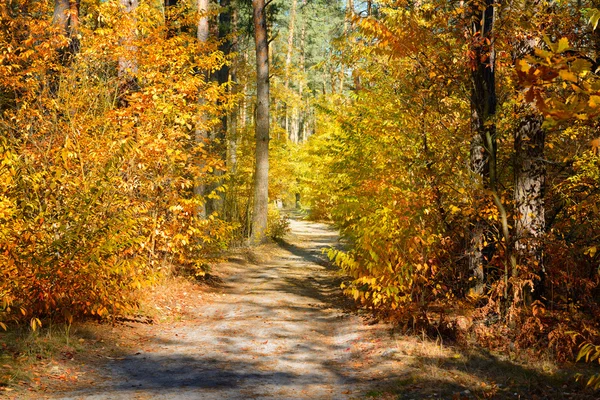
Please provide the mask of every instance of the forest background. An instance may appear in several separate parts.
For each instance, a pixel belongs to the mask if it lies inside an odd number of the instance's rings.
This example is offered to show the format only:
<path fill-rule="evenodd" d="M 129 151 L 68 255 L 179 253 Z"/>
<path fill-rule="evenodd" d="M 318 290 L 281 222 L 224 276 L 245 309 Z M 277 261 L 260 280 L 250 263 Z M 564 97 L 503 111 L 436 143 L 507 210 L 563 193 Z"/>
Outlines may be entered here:
<path fill-rule="evenodd" d="M 45 320 L 70 322 L 84 318 L 110 318 L 135 312 L 140 290 L 173 273 L 202 278 L 229 245 L 283 235 L 286 223 L 275 206 L 269 209 L 266 229 L 255 218 L 277 199 L 295 207 L 298 197 L 312 218 L 334 221 L 348 242 L 348 249 L 328 254 L 348 278 L 343 290 L 360 304 L 410 330 L 440 334 L 459 340 L 473 337 L 479 344 L 501 350 L 510 347 L 548 353 L 558 360 L 599 360 L 599 187 L 600 36 L 598 3 L 591 1 L 375 1 L 338 3 L 318 0 L 262 1 L 73 1 L 9 0 L 0 4 L 0 328 L 9 329 L 26 321 L 35 331 Z M 269 34 L 268 52 L 262 60 L 252 35 L 261 24 Z M 268 159 L 269 191 L 257 191 L 256 174 Z M 267 116 L 259 111 L 266 92 Z M 456 315 L 469 317 L 465 326 Z"/>

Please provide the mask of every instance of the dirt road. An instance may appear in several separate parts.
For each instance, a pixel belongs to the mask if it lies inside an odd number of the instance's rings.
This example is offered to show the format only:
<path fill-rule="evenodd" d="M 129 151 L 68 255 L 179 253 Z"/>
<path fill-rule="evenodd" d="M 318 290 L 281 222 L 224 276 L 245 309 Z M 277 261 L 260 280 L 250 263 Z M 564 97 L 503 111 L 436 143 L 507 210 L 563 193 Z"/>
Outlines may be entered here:
<path fill-rule="evenodd" d="M 335 399 L 360 398 L 385 372 L 380 363 L 378 371 L 369 371 L 368 362 L 378 343 L 373 336 L 365 339 L 363 330 L 369 330 L 358 317 L 344 309 L 338 277 L 325 260 L 322 250 L 337 245 L 337 233 L 326 225 L 291 219 L 291 233 L 285 243 L 267 248 L 271 253 L 255 263 L 236 257 L 218 268 L 224 280 L 209 303 L 202 304 L 195 312 L 197 319 L 162 328 L 134 354 L 108 364 L 105 374 L 107 378 L 97 386 L 57 397 L 63 399 L 123 399 L 138 398 L 167 399 L 241 399 L 264 398 L 289 399 Z"/>
<path fill-rule="evenodd" d="M 192 302 L 183 320 L 147 326 L 129 326 L 139 340 L 139 348 L 119 357 L 93 365 L 101 379 L 94 379 L 61 394 L 45 392 L 44 397 L 67 400 L 78 399 L 234 399 L 426 399 L 526 399 L 592 399 L 594 395 L 571 385 L 572 377 L 557 380 L 554 367 L 540 364 L 533 369 L 481 351 L 466 352 L 418 337 L 392 336 L 389 325 L 368 324 L 350 308 L 339 287 L 340 279 L 321 251 L 338 244 L 337 233 L 327 225 L 291 219 L 291 232 L 283 243 L 266 246 L 252 256 L 234 256 L 214 269 L 223 281 L 210 291 L 199 294 L 203 301 Z"/>

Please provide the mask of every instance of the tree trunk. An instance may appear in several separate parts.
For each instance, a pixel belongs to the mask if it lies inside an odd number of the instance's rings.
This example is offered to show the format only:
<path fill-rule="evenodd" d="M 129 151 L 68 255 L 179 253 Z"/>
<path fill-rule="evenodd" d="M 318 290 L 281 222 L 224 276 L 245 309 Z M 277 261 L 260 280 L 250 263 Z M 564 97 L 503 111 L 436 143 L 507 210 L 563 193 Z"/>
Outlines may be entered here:
<path fill-rule="evenodd" d="M 545 269 L 543 257 L 543 238 L 545 234 L 546 226 L 544 195 L 546 176 L 546 167 L 544 159 L 545 132 L 542 128 L 543 116 L 535 112 L 533 108 L 526 106 L 521 111 L 522 118 L 514 134 L 514 197 L 515 207 L 514 250 L 517 263 L 527 275 L 522 278 L 526 280 L 533 278 L 534 286 L 526 285 L 523 289 L 523 294 L 518 289 L 514 291 L 514 300 L 517 304 L 522 301 L 529 304 L 532 299 L 540 299 L 544 288 L 545 274 Z M 535 48 L 539 46 L 540 38 L 533 34 L 521 36 L 513 46 L 513 61 L 515 62 L 522 57 L 533 54 Z M 516 278 L 519 272 L 515 266 L 512 276 Z"/>
<path fill-rule="evenodd" d="M 347 0 L 346 7 L 344 22 L 343 35 L 346 39 L 350 28 L 351 21 L 353 17 L 354 7 L 353 0 Z M 339 90 L 342 94 L 345 86 L 345 80 L 346 76 L 345 75 L 344 54 L 342 48 L 342 55 L 340 64 L 339 81 Z"/>
<path fill-rule="evenodd" d="M 55 0 L 55 3 L 53 17 L 53 25 L 60 28 L 60 30 L 69 38 L 69 45 L 65 48 L 60 50 L 61 62 L 63 65 L 67 65 L 72 57 L 74 55 L 79 51 L 80 43 L 78 36 L 79 24 L 79 12 L 80 4 L 79 0 Z"/>
<path fill-rule="evenodd" d="M 231 37 L 232 19 L 232 10 L 230 0 L 220 0 L 221 11 L 219 14 L 219 19 L 217 35 L 219 40 L 219 49 L 226 57 L 231 53 L 232 45 Z M 228 116 L 225 112 L 221 117 L 221 124 L 214 132 L 214 140 L 211 144 L 211 148 L 218 154 L 221 159 L 226 160 L 227 156 L 227 149 L 226 145 L 228 125 Z M 224 196 L 223 192 L 217 192 L 215 197 L 207 198 L 206 211 L 207 215 L 217 212 L 222 212 L 224 204 Z M 230 75 L 230 68 L 228 63 L 224 63 L 221 68 L 215 73 L 217 81 L 220 86 L 228 84 Z M 216 178 L 207 191 L 212 192 L 224 183 L 222 181 L 223 173 L 221 170 L 214 170 L 213 174 Z M 222 105 L 222 101 L 218 101 L 218 106 Z"/>
<path fill-rule="evenodd" d="M 292 117 L 291 130 L 292 128 L 291 136 L 295 138 L 297 143 L 304 140 L 304 136 L 302 131 L 303 123 L 307 111 L 304 104 L 304 84 L 303 79 L 300 79 L 298 83 L 298 92 L 300 101 L 299 106 L 295 106 L 293 112 Z M 298 64 L 301 71 L 302 71 L 303 77 L 306 76 L 306 55 L 305 51 L 306 41 L 306 18 L 303 16 L 300 33 L 300 51 Z M 302 0 L 303 7 L 306 7 L 306 0 Z"/>
<path fill-rule="evenodd" d="M 118 63 L 118 75 L 122 81 L 120 92 L 123 94 L 130 90 L 138 90 L 137 75 L 138 70 L 137 57 L 137 53 L 138 49 L 135 43 L 136 35 L 136 19 L 134 15 L 140 0 L 120 0 L 125 16 L 125 26 L 126 31 L 122 42 L 127 54 L 119 58 Z M 121 104 L 125 101 L 121 98 Z"/>
<path fill-rule="evenodd" d="M 237 168 L 237 159 L 238 137 L 237 131 L 238 129 L 238 117 L 240 114 L 240 109 L 244 107 L 243 102 L 236 104 L 230 116 L 227 133 L 228 133 L 227 144 L 227 168 L 230 175 L 235 175 Z M 237 88 L 236 84 L 237 80 L 237 62 L 235 62 L 230 71 L 232 85 L 232 92 L 237 93 Z M 232 29 L 237 29 L 238 17 L 237 10 L 232 10 Z M 238 48 L 239 48 L 237 39 L 233 39 L 231 46 L 231 51 L 236 54 L 238 53 Z"/>
<path fill-rule="evenodd" d="M 208 10 L 209 0 L 197 0 L 198 11 L 199 15 L 197 34 L 197 39 L 200 44 L 204 44 L 207 43 L 209 36 L 209 29 Z M 196 146 L 205 146 L 208 139 L 208 134 L 206 126 L 206 117 L 202 110 L 205 101 L 201 95 L 198 100 L 200 108 L 199 120 L 195 132 L 195 138 Z M 202 181 L 203 177 L 197 177 L 198 179 L 194 188 L 194 194 L 201 198 L 202 204 L 198 206 L 197 212 L 197 216 L 201 218 L 207 218 L 207 212 L 205 195 L 206 189 L 206 184 Z M 200 157 L 198 167 L 201 174 L 204 167 L 204 161 Z M 205 83 L 207 80 L 208 75 L 206 71 L 202 71 Z"/>
<path fill-rule="evenodd" d="M 545 270 L 543 261 L 542 240 L 545 230 L 545 216 L 544 193 L 546 174 L 545 164 L 543 160 L 544 153 L 545 133 L 542 128 L 543 118 L 535 113 L 531 113 L 522 119 L 516 132 L 514 140 L 515 154 L 515 185 L 514 194 L 516 218 L 515 227 L 515 251 L 518 258 L 518 264 L 539 278 L 534 286 L 529 288 L 533 293 L 533 298 L 540 298 L 545 276 Z M 528 293 L 523 293 L 527 302 L 530 298 Z"/>
<path fill-rule="evenodd" d="M 254 186 L 254 201 L 252 221 L 251 244 L 259 244 L 266 240 L 268 206 L 269 136 L 269 73 L 268 50 L 268 41 L 265 8 L 265 0 L 253 0 L 253 19 L 255 31 L 257 82 L 256 141 L 256 160 Z"/>
<path fill-rule="evenodd" d="M 492 120 L 496 110 L 495 71 L 495 54 L 493 46 L 494 0 L 486 0 L 485 10 L 480 9 L 479 2 L 474 5 L 474 20 L 472 30 L 472 83 L 471 103 L 472 113 L 471 125 L 473 134 L 470 147 L 471 155 L 471 168 L 476 181 L 476 185 L 489 189 L 495 190 L 495 173 L 496 169 L 495 160 L 496 152 L 495 125 Z M 484 285 L 484 266 L 487 262 L 491 252 L 489 247 L 484 247 L 484 243 L 489 235 L 486 231 L 484 222 L 479 219 L 474 222 L 471 233 L 471 241 L 469 255 L 469 267 L 475 282 L 474 288 L 477 293 L 482 293 Z"/>
<path fill-rule="evenodd" d="M 290 114 L 293 114 L 293 110 L 291 110 L 294 106 L 289 104 L 289 98 L 288 93 L 291 77 L 292 55 L 293 55 L 294 43 L 295 26 L 297 11 L 297 0 L 292 0 L 289 23 L 286 58 L 285 63 L 285 83 L 284 81 L 286 99 L 285 100 L 285 128 L 287 137 L 294 143 L 298 143 L 297 131 L 295 136 L 293 130 L 293 122 L 290 124 Z"/>
<path fill-rule="evenodd" d="M 297 11 L 297 0 L 292 0 L 290 15 L 288 35 L 287 44 L 287 48 L 285 66 L 285 85 L 286 91 L 289 87 L 291 74 L 291 69 L 293 50 L 295 28 L 295 24 Z"/>

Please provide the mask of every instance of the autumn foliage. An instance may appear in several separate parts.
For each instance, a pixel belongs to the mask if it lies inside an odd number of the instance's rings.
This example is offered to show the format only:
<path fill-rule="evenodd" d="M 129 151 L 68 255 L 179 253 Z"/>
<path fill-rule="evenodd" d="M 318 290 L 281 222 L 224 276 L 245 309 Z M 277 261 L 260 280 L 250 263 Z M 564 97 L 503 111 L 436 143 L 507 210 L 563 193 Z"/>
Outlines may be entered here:
<path fill-rule="evenodd" d="M 572 13 L 571 6 L 554 4 L 548 13 L 529 5 L 504 5 L 481 2 L 463 3 L 419 3 L 381 1 L 372 15 L 354 15 L 352 33 L 339 43 L 344 65 L 351 65 L 352 81 L 346 96 L 329 96 L 320 102 L 319 128 L 304 149 L 305 160 L 317 166 L 303 177 L 315 217 L 333 219 L 349 242 L 347 250 L 330 250 L 330 258 L 350 277 L 344 291 L 367 307 L 418 330 L 457 332 L 450 315 L 470 310 L 470 332 L 486 345 L 504 349 L 548 349 L 559 359 L 574 359 L 580 344 L 599 340 L 598 212 L 598 148 L 594 141 L 598 134 L 598 32 L 593 30 L 598 14 L 586 9 Z M 488 69 L 494 68 L 498 103 L 496 113 L 490 113 L 483 127 L 492 134 L 481 150 L 494 157 L 487 172 L 475 173 L 472 166 L 474 132 L 472 123 L 474 106 L 473 72 L 482 61 Z M 516 173 L 541 160 L 544 166 L 542 207 L 545 211 L 543 232 L 537 237 L 519 237 L 525 232 L 516 230 L 534 216 L 519 214 Z M 537 116 L 543 118 L 542 157 L 524 159 L 538 143 L 518 135 Z M 498 7 L 492 41 L 484 38 L 474 22 L 489 5 Z M 483 256 L 483 282 L 469 268 L 474 246 Z M 494 58 L 476 53 L 473 49 L 493 45 Z M 479 245 L 473 242 L 472 232 L 480 226 L 485 233 Z"/>
<path fill-rule="evenodd" d="M 199 218 L 196 210 L 205 200 L 193 194 L 192 188 L 200 181 L 213 180 L 211 171 L 224 168 L 224 161 L 208 150 L 208 144 L 193 141 L 195 129 L 210 129 L 221 112 L 215 105 L 224 95 L 223 89 L 193 72 L 198 69 L 217 69 L 225 60 L 213 47 L 201 48 L 190 32 L 168 37 L 162 15 L 157 9 L 141 4 L 135 20 L 125 19 L 118 3 L 88 4 L 79 35 L 81 51 L 65 62 L 64 53 L 69 39 L 51 24 L 49 3 L 23 0 L 0 4 L 1 55 L 0 62 L 0 230 L 0 324 L 4 327 L 11 321 L 31 320 L 34 327 L 45 317 L 70 320 L 81 315 L 110 316 L 130 311 L 136 304 L 135 290 L 146 286 L 173 269 L 185 270 L 197 275 L 203 274 L 209 261 L 230 240 L 234 226 L 216 218 Z M 139 70 L 136 86 L 126 85 L 116 66 L 124 56 L 134 59 Z M 135 51 L 123 45 L 128 23 L 136 23 Z M 180 28 L 193 23 L 182 10 Z M 209 100 L 201 107 L 198 101 L 199 94 Z M 199 122 L 199 112 L 208 115 Z"/>
<path fill-rule="evenodd" d="M 329 256 L 347 278 L 342 289 L 360 304 L 413 330 L 450 334 L 455 339 L 469 335 L 488 347 L 550 352 L 557 359 L 599 360 L 600 232 L 600 77 L 600 13 L 594 2 L 446 2 L 370 1 L 366 11 L 349 0 L 346 12 L 330 1 L 292 2 L 285 36 L 270 36 L 271 52 L 262 52 L 262 83 L 269 82 L 271 105 L 260 124 L 271 132 L 260 139 L 269 144 L 269 201 L 308 207 L 313 218 L 331 220 L 340 228 L 346 247 L 329 251 Z M 0 327 L 29 321 L 35 329 L 45 317 L 67 321 L 88 315 L 103 318 L 135 310 L 138 290 L 175 271 L 198 277 L 228 244 L 252 236 L 255 173 L 256 76 L 250 32 L 241 32 L 251 10 L 248 1 L 223 10 L 213 6 L 204 16 L 193 2 L 140 2 L 133 13 L 116 1 L 80 1 L 67 29 L 52 19 L 53 7 L 48 1 L 12 0 L 0 3 Z M 273 205 L 268 210 L 268 234 L 281 239 L 289 223 Z M 268 27 L 283 26 L 274 4 L 266 19 Z M 199 40 L 199 19 L 213 27 L 207 40 Z M 461 332 L 452 316 L 464 314 L 469 322 Z"/>

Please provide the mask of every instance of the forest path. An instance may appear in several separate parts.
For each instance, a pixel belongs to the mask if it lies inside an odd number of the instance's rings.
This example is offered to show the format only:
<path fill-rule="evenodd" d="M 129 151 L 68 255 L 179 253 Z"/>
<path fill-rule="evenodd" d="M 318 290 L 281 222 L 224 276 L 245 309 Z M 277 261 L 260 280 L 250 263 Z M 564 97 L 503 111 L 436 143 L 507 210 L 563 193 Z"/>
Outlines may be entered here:
<path fill-rule="evenodd" d="M 395 376 L 407 374 L 408 370 L 398 369 L 399 363 L 386 357 L 385 347 L 394 345 L 385 326 L 366 325 L 359 316 L 350 312 L 339 286 L 340 280 L 321 250 L 338 245 L 338 233 L 328 225 L 291 219 L 291 231 L 283 243 L 264 246 L 264 254 L 256 251 L 257 260 L 247 261 L 253 257 L 233 257 L 216 268 L 223 281 L 207 300 L 203 300 L 190 314 L 194 316 L 186 321 L 148 327 L 148 336 L 140 341 L 141 348 L 133 354 L 112 361 L 105 368 L 103 383 L 54 398 L 71 399 L 240 399 L 264 398 L 287 399 L 342 399 L 363 398 L 367 390 Z"/>
<path fill-rule="evenodd" d="M 581 390 L 581 385 L 573 383 L 573 371 L 568 371 L 561 378 L 551 364 L 539 363 L 535 366 L 514 363 L 505 356 L 498 357 L 480 350 L 468 351 L 414 336 L 392 335 L 391 326 L 381 323 L 369 324 L 352 309 L 352 302 L 342 295 L 340 287 L 341 278 L 326 260 L 322 250 L 339 245 L 337 232 L 327 225 L 294 218 L 285 241 L 239 252 L 214 268 L 218 283 L 204 290 L 191 286 L 183 292 L 164 293 L 159 288 L 149 294 L 168 299 L 177 319 L 153 324 L 123 323 L 113 328 L 114 345 L 122 351 L 109 358 L 105 353 L 77 354 L 74 361 L 65 361 L 63 368 L 80 363 L 80 376 L 64 386 L 12 397 L 18 399 L 61 399 L 65 400 L 174 399 L 232 400 L 253 399 L 411 399 L 597 399 L 596 393 Z M 94 340 L 94 334 L 84 340 Z"/>

